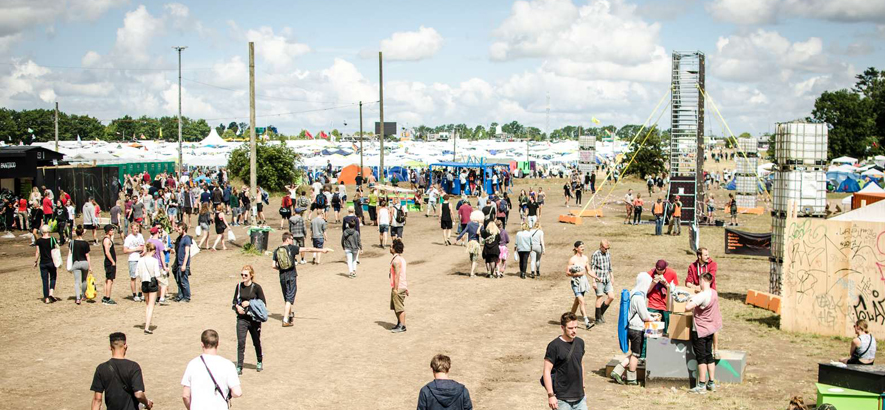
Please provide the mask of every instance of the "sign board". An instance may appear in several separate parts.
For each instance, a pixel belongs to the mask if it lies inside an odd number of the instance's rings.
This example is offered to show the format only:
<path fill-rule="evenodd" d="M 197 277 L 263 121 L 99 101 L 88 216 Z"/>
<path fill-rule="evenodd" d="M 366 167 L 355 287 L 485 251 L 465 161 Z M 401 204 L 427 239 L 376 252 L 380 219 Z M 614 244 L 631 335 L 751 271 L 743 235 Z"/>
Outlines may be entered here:
<path fill-rule="evenodd" d="M 755 256 L 771 256 L 771 243 L 772 233 L 753 233 L 740 231 L 728 228 L 725 228 L 725 254 L 733 254 Z"/>
<path fill-rule="evenodd" d="M 781 329 L 789 331 L 804 332 L 830 336 L 854 337 L 853 325 L 857 319 L 868 321 L 870 332 L 878 339 L 885 337 L 885 223 L 864 221 L 843 221 L 818 218 L 797 218 L 792 211 L 786 221 L 784 259 L 783 263 Z"/>
<path fill-rule="evenodd" d="M 393 136 L 397 135 L 397 122 L 386 122 L 385 120 L 384 127 L 384 136 Z M 381 132 L 380 122 L 375 122 L 375 135 L 379 135 Z"/>

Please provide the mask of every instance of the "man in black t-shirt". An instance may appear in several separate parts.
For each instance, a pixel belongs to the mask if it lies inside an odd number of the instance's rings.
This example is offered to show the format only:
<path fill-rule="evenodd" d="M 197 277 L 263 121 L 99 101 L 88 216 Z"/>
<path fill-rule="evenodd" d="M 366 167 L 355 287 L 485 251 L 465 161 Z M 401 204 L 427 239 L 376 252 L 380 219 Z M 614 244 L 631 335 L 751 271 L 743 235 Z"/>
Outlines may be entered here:
<path fill-rule="evenodd" d="M 526 205 L 527 213 L 527 221 L 529 228 L 533 228 L 538 219 L 538 210 L 540 206 L 536 201 L 534 197 L 530 197 L 529 201 Z"/>
<path fill-rule="evenodd" d="M 576 333 L 578 324 L 576 316 L 570 312 L 565 312 L 561 317 L 560 321 L 563 334 L 549 343 L 546 350 L 542 380 L 548 396 L 548 404 L 551 409 L 580 410 L 587 410 L 583 384 L 583 366 L 582 361 L 585 350 L 584 340 L 576 337 Z"/>
<path fill-rule="evenodd" d="M 125 355 L 128 348 L 125 334 L 118 332 L 109 335 L 112 359 L 97 366 L 93 378 L 91 389 L 94 393 L 92 403 L 92 410 L 100 410 L 103 395 L 108 410 L 138 410 L 138 403 L 142 403 L 147 409 L 151 409 L 154 403 L 144 395 L 144 384 L 140 367 L 136 362 L 125 359 Z"/>
<path fill-rule="evenodd" d="M 293 235 L 289 232 L 282 233 L 282 245 L 273 252 L 273 268 L 279 271 L 281 288 L 285 302 L 284 313 L 282 321 L 282 327 L 289 327 L 293 326 L 292 321 L 294 314 L 292 308 L 297 290 L 297 278 L 296 261 L 304 258 L 299 254 L 304 253 L 328 253 L 331 249 L 321 249 L 310 247 L 300 247 L 294 244 Z M 278 257 L 278 252 L 284 247 L 288 252 L 288 261 L 280 261 Z M 284 270 L 282 266 L 289 266 Z"/>

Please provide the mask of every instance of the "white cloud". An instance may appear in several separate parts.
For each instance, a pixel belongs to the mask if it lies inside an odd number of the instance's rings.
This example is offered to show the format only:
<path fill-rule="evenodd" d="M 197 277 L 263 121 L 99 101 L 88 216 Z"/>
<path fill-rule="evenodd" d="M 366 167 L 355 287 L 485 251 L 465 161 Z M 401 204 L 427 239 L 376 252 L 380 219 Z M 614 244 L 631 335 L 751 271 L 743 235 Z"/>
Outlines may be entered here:
<path fill-rule="evenodd" d="M 841 0 L 837 1 L 827 0 L 712 0 L 705 5 L 708 12 L 717 19 L 734 23 L 748 25 L 773 23 L 785 18 L 800 17 L 842 22 L 885 22 L 885 2 L 872 0 Z"/>
<path fill-rule="evenodd" d="M 126 13 L 122 27 L 117 30 L 116 42 L 114 48 L 114 56 L 120 58 L 124 58 L 132 62 L 141 64 L 148 63 L 150 59 L 148 50 L 152 40 L 156 36 L 161 35 L 163 31 L 164 25 L 162 18 L 155 17 L 149 13 L 144 5 L 140 5 L 136 10 Z"/>
<path fill-rule="evenodd" d="M 420 26 L 417 31 L 394 32 L 390 38 L 382 40 L 380 44 L 380 49 L 383 53 L 384 59 L 390 61 L 416 61 L 431 58 L 442 48 L 444 41 L 443 37 L 432 27 Z M 372 50 L 365 50 L 361 52 L 361 56 L 365 58 L 372 58 L 377 56 L 376 51 Z"/>
<path fill-rule="evenodd" d="M 275 33 L 273 27 L 263 26 L 257 29 L 251 29 L 244 31 L 240 30 L 238 26 L 232 21 L 227 22 L 234 32 L 235 37 L 244 38 L 248 41 L 255 42 L 255 53 L 266 62 L 272 65 L 275 70 L 287 69 L 291 70 L 295 59 L 310 52 L 311 48 L 307 44 L 299 43 L 294 39 L 293 30 L 288 27 L 283 28 L 279 33 Z"/>
<path fill-rule="evenodd" d="M 716 52 L 710 59 L 712 63 L 710 73 L 716 77 L 732 81 L 744 81 L 755 82 L 773 76 L 782 81 L 790 80 L 795 73 L 824 73 L 841 70 L 842 65 L 834 61 L 823 51 L 823 43 L 820 38 L 812 37 L 805 41 L 791 42 L 777 32 L 760 29 L 746 35 L 736 35 L 718 38 Z"/>
<path fill-rule="evenodd" d="M 126 4 L 128 0 L 69 0 L 65 1 L 51 0 L 4 0 L 0 5 L 0 52 L 7 50 L 21 39 L 24 32 L 38 25 L 49 25 L 48 29 L 52 28 L 52 23 L 62 17 L 67 21 L 78 21 L 83 20 L 94 21 L 110 9 Z"/>

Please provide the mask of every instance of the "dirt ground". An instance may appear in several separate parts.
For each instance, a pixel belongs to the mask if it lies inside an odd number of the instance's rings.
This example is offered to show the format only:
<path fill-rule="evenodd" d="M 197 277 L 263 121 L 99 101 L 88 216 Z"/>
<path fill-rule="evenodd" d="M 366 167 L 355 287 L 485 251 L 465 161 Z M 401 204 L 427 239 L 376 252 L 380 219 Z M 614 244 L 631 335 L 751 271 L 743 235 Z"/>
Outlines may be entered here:
<path fill-rule="evenodd" d="M 678 237 L 654 237 L 654 225 L 623 226 L 623 207 L 605 204 L 603 219 L 585 218 L 582 226 L 556 223 L 556 216 L 564 212 L 560 180 L 544 180 L 548 201 L 541 216 L 549 252 L 544 256 L 541 280 L 519 280 L 511 258 L 505 279 L 470 278 L 465 248 L 443 245 L 436 219 L 412 214 L 404 232 L 410 294 L 406 301 L 408 332 L 390 334 L 395 318 L 389 309 L 388 250 L 379 248 L 375 227 L 362 227 L 364 252 L 356 280 L 348 278 L 340 243 L 341 225 L 330 223 L 329 246 L 337 251 L 325 256 L 321 266 L 300 265 L 294 328 L 281 328 L 282 295 L 270 256 L 248 256 L 239 249 L 246 239 L 243 227 L 234 228 L 238 241 L 225 252 L 202 252 L 192 260 L 192 303 L 156 307 L 153 335 L 143 335 L 144 306 L 129 299 L 125 272 L 120 273 L 113 294 L 119 305 L 73 304 L 73 275 L 60 269 L 56 295 L 66 300 L 48 306 L 40 302 L 40 276 L 32 266 L 34 249 L 23 239 L 0 239 L 0 341 L 0 395 L 4 408 L 86 409 L 92 397 L 89 388 L 95 366 L 109 358 L 107 335 L 118 330 L 128 334 L 128 357 L 142 365 L 147 394 L 159 408 L 181 408 L 180 380 L 188 361 L 200 354 L 199 332 L 211 327 L 221 334 L 220 355 L 236 360 L 235 314 L 229 309 L 241 265 L 254 265 L 258 282 L 264 287 L 272 317 L 263 327 L 264 372 L 256 373 L 254 351 L 247 341 L 242 397 L 233 401 L 239 409 L 322 409 L 326 408 L 393 409 L 414 408 L 420 387 L 432 378 L 428 363 L 436 352 L 452 356 L 451 377 L 467 385 L 477 409 L 546 409 L 546 394 L 538 384 L 546 344 L 559 335 L 558 317 L 572 306 L 572 296 L 564 270 L 574 240 L 584 240 L 590 253 L 602 237 L 610 240 L 616 289 L 631 288 L 637 272 L 650 270 L 658 258 L 667 259 L 684 282 L 688 264 L 693 261 L 686 233 Z M 609 323 L 578 334 L 588 346 L 584 359 L 586 392 L 590 409 L 657 408 L 782 409 L 794 393 L 814 401 L 817 364 L 846 354 L 848 340 L 780 332 L 777 315 L 742 304 L 747 289 L 768 289 L 768 258 L 724 256 L 724 228 L 702 227 L 701 240 L 719 264 L 718 285 L 724 322 L 720 348 L 747 351 L 748 360 L 744 383 L 736 385 L 721 384 L 717 393 L 692 397 L 685 389 L 624 387 L 614 384 L 600 374 L 607 361 L 619 352 L 616 333 L 616 307 L 608 313 Z M 740 217 L 746 230 L 761 232 L 770 230 L 770 216 Z M 629 180 L 618 185 L 607 201 L 617 201 L 629 187 L 645 194 L 644 182 Z M 269 225 L 280 226 L 275 200 L 268 212 Z M 270 249 L 280 243 L 280 231 L 271 234 Z M 714 191 L 722 206 L 727 190 Z M 100 261 L 101 251 L 93 246 L 91 257 Z M 538 181 L 519 182 L 517 190 Z M 608 184 L 597 201 L 608 193 Z"/>

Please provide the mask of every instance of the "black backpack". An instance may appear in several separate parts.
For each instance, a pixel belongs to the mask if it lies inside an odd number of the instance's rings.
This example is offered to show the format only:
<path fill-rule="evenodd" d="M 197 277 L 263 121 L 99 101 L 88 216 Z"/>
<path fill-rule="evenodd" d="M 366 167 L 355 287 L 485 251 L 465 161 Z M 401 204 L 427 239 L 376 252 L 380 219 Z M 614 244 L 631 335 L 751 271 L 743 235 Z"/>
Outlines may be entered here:
<path fill-rule="evenodd" d="M 405 213 L 402 209 L 394 208 L 395 213 L 396 213 L 395 217 L 395 221 L 400 224 L 404 224 L 406 221 L 406 217 Z"/>
<path fill-rule="evenodd" d="M 326 207 L 326 198 L 325 194 L 321 192 L 317 194 L 316 199 L 316 204 L 322 207 Z"/>

